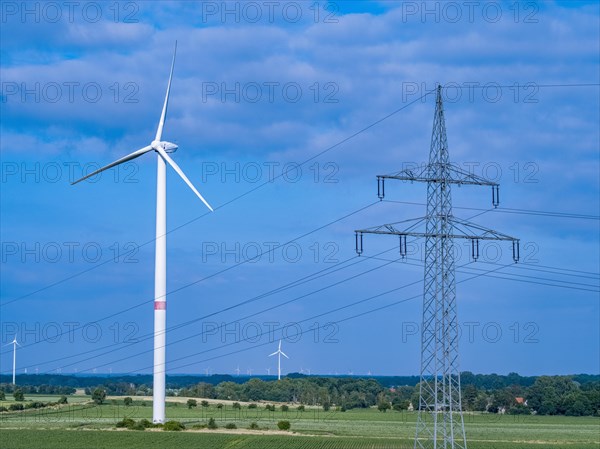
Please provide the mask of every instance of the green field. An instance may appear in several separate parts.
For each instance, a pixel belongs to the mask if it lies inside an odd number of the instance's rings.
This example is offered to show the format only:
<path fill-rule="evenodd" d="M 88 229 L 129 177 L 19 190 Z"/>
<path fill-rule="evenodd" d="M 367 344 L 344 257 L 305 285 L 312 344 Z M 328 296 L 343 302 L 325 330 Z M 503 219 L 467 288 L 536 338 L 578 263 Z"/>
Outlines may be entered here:
<path fill-rule="evenodd" d="M 220 448 L 308 448 L 339 449 L 368 448 L 377 449 L 396 448 L 412 448 L 416 413 L 390 411 L 383 413 L 373 409 L 325 412 L 321 409 L 309 408 L 301 412 L 291 405 L 289 411 L 266 412 L 262 403 L 255 409 L 250 409 L 245 405 L 239 410 L 233 409 L 230 403 L 218 410 L 213 402 L 206 408 L 199 406 L 190 410 L 183 402 L 168 402 L 167 419 L 182 421 L 188 430 L 181 432 L 168 432 L 151 428 L 145 431 L 117 430 L 114 423 L 126 417 L 138 420 L 143 418 L 152 419 L 152 406 L 150 401 L 136 401 L 132 406 L 124 406 L 121 399 L 98 406 L 90 402 L 88 397 L 70 396 L 68 405 L 59 408 L 35 409 L 0 414 L 0 448 L 46 449 L 89 448 Z M 600 449 L 600 418 L 586 418 L 465 414 L 465 423 L 470 449 Z M 193 425 L 204 424 L 212 417 L 220 427 L 216 430 L 193 430 Z M 277 422 L 285 419 L 291 422 L 291 432 L 277 431 Z M 29 395 L 26 400 L 56 400 L 57 397 L 36 397 Z M 252 421 L 258 424 L 260 430 L 247 430 Z M 227 423 L 234 423 L 238 429 L 222 429 Z"/>

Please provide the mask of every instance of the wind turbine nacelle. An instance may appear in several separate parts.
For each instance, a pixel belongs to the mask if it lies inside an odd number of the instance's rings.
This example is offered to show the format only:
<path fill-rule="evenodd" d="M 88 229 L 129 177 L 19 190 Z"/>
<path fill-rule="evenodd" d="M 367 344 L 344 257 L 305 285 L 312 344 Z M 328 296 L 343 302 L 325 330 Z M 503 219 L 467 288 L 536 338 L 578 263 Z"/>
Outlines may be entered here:
<path fill-rule="evenodd" d="M 166 151 L 164 152 L 170 153 L 174 152 L 178 149 L 178 145 L 175 144 L 170 142 L 169 142 L 164 141 L 160 143 L 163 148 Z"/>
<path fill-rule="evenodd" d="M 170 153 L 174 152 L 178 149 L 178 145 L 175 144 L 170 142 L 164 141 L 153 141 L 151 145 L 155 150 L 157 146 L 160 146 L 165 152 Z"/>

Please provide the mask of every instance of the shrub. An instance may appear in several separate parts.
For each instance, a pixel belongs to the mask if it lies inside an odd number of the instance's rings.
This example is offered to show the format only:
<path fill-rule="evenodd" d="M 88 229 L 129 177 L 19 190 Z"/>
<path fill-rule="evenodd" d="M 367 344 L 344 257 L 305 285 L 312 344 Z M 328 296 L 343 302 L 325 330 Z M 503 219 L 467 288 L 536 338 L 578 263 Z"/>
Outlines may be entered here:
<path fill-rule="evenodd" d="M 171 421 L 167 421 L 163 426 L 163 430 L 166 431 L 180 431 L 185 429 L 185 427 L 182 423 L 178 421 L 173 420 Z"/>
<path fill-rule="evenodd" d="M 297 407 L 297 410 L 302 412 L 305 411 L 305 406 L 303 405 L 301 405 Z"/>
<path fill-rule="evenodd" d="M 292 427 L 291 426 L 290 422 L 286 420 L 282 420 L 277 423 L 277 427 L 281 430 L 288 430 Z"/>
<path fill-rule="evenodd" d="M 0 401 L 4 401 L 6 398 L 6 397 L 5 393 L 3 389 L 0 389 Z"/>
<path fill-rule="evenodd" d="M 232 408 L 237 409 L 241 409 L 241 406 L 239 402 L 235 402 L 232 404 Z"/>
<path fill-rule="evenodd" d="M 197 406 L 197 401 L 193 399 L 188 399 L 187 404 L 188 409 L 192 409 L 192 408 Z"/>
<path fill-rule="evenodd" d="M 224 406 L 225 405 L 221 403 L 217 403 L 219 404 L 216 404 L 216 406 L 218 409 L 222 409 Z"/>
<path fill-rule="evenodd" d="M 194 429 L 204 429 L 208 426 L 205 424 L 196 424 L 191 427 Z"/>
<path fill-rule="evenodd" d="M 271 411 L 274 412 L 275 410 L 275 405 L 269 404 L 268 403 L 265 407 L 265 408 L 267 411 Z"/>
<path fill-rule="evenodd" d="M 5 412 L 9 410 L 4 406 L 0 406 L 0 412 Z"/>
<path fill-rule="evenodd" d="M 237 427 L 235 423 L 229 423 L 224 426 L 227 429 L 237 429 Z"/>
<path fill-rule="evenodd" d="M 209 407 L 209 405 L 210 405 L 208 401 L 204 400 L 201 401 L 201 406 L 205 408 Z"/>
<path fill-rule="evenodd" d="M 323 410 L 325 411 L 329 411 L 331 406 L 329 402 L 325 402 L 324 404 L 323 402 Z"/>
<path fill-rule="evenodd" d="M 281 410 L 282 412 L 286 412 L 289 411 L 289 406 L 284 404 L 285 405 L 281 405 Z"/>
<path fill-rule="evenodd" d="M 145 428 L 149 428 L 154 427 L 154 424 L 147 419 L 144 418 L 139 421 L 139 424 L 143 426 Z"/>
<path fill-rule="evenodd" d="M 58 399 L 57 404 L 62 405 L 67 404 L 68 402 L 67 396 L 63 395 Z"/>
<path fill-rule="evenodd" d="M 46 405 L 45 403 L 38 401 L 35 401 L 25 404 L 25 409 L 29 409 L 32 408 L 36 409 L 45 407 Z"/>
<path fill-rule="evenodd" d="M 126 406 L 130 406 L 133 402 L 132 398 L 130 397 L 126 397 L 122 400 L 124 401 L 124 405 Z"/>
<path fill-rule="evenodd" d="M 210 418 L 208 422 L 207 427 L 209 429 L 213 429 L 213 430 L 218 428 L 218 426 L 214 418 Z"/>
<path fill-rule="evenodd" d="M 138 422 L 134 424 L 130 429 L 131 430 L 143 431 L 147 428 L 140 422 Z"/>
<path fill-rule="evenodd" d="M 22 410 L 24 409 L 23 404 L 19 404 L 21 403 L 17 404 L 10 404 L 8 409 L 10 410 L 8 411 L 17 411 Z"/>
<path fill-rule="evenodd" d="M 257 408 L 257 404 L 255 403 L 251 403 L 248 405 L 248 409 L 255 409 Z"/>
<path fill-rule="evenodd" d="M 130 418 L 125 418 L 122 420 L 117 422 L 116 425 L 117 428 L 125 428 L 132 429 L 135 425 L 136 424 L 134 420 Z"/>
<path fill-rule="evenodd" d="M 259 428 L 259 427 L 257 423 L 256 422 L 252 422 L 249 426 L 249 429 L 254 430 L 260 429 Z"/>

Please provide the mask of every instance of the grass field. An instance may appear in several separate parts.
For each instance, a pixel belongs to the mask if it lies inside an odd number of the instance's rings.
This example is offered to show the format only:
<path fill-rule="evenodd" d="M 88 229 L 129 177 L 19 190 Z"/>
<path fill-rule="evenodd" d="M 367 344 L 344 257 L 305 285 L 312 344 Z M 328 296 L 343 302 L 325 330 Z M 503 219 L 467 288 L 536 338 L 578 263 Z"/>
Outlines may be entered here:
<path fill-rule="evenodd" d="M 126 416 L 138 420 L 144 418 L 151 419 L 152 413 L 151 401 L 137 401 L 131 406 L 124 406 L 121 399 L 98 406 L 89 402 L 89 397 L 69 397 L 69 404 L 61 407 L 4 413 L 0 415 L 0 447 L 4 449 L 103 448 L 210 448 L 286 448 L 361 449 L 412 448 L 416 417 L 415 413 L 390 411 L 383 413 L 374 409 L 325 412 L 321 409 L 309 408 L 302 412 L 291 406 L 289 411 L 266 412 L 262 403 L 255 409 L 250 409 L 245 405 L 239 410 L 233 409 L 230 403 L 225 403 L 224 408 L 218 410 L 213 402 L 208 408 L 199 406 L 190 410 L 181 402 L 168 402 L 167 418 L 184 422 L 188 430 L 181 432 L 167 432 L 150 428 L 145 431 L 116 430 L 115 423 Z M 600 418 L 586 418 L 488 415 L 484 414 L 465 414 L 465 423 L 470 449 L 600 449 Z M 192 430 L 193 425 L 205 424 L 213 416 L 220 428 L 216 430 Z M 277 431 L 277 422 L 285 419 L 291 422 L 291 432 Z M 57 397 L 31 397 L 27 400 L 56 401 Z M 260 430 L 247 430 L 251 422 L 257 423 Z M 227 423 L 234 423 L 238 429 L 222 429 Z"/>

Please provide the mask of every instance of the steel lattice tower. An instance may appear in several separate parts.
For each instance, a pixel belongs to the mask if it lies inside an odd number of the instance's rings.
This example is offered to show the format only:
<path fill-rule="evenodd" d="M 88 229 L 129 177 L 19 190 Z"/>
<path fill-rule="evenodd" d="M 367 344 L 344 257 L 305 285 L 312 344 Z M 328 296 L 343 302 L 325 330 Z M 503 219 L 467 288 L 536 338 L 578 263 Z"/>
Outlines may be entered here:
<path fill-rule="evenodd" d="M 406 236 L 425 238 L 425 255 L 423 305 L 421 335 L 421 352 L 420 395 L 414 449 L 467 449 L 462 411 L 458 347 L 459 333 L 457 317 L 454 240 L 459 238 L 471 240 L 472 259 L 478 260 L 480 240 L 503 240 L 512 242 L 513 259 L 517 263 L 519 256 L 519 240 L 514 238 L 454 217 L 452 211 L 451 184 L 487 185 L 492 187 L 492 201 L 495 208 L 499 203 L 499 188 L 498 184 L 465 171 L 449 162 L 449 158 L 441 90 L 438 85 L 430 151 L 428 164 L 416 170 L 405 170 L 392 174 L 378 176 L 378 197 L 383 200 L 386 179 L 427 182 L 427 216 L 356 231 L 356 248 L 358 255 L 362 253 L 363 233 L 399 235 L 400 241 L 400 255 L 406 256 Z"/>

